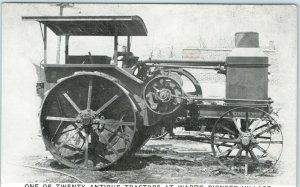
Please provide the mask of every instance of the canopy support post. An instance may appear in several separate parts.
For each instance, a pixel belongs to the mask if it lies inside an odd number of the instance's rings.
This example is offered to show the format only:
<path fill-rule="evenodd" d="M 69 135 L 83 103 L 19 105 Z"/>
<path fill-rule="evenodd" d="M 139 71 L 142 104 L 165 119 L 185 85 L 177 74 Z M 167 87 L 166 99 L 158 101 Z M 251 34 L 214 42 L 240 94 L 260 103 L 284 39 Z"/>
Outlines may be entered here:
<path fill-rule="evenodd" d="M 43 38 L 44 50 L 44 64 L 47 64 L 47 27 L 44 23 L 44 34 Z"/>
<path fill-rule="evenodd" d="M 117 59 L 118 45 L 118 37 L 116 34 L 114 37 L 114 64 L 117 65 Z"/>
<path fill-rule="evenodd" d="M 131 40 L 130 42 L 131 37 L 129 36 L 127 36 L 127 52 L 130 52 L 131 46 Z"/>
<path fill-rule="evenodd" d="M 68 64 L 69 60 L 69 40 L 70 36 L 68 35 L 66 35 L 65 38 L 65 64 Z"/>

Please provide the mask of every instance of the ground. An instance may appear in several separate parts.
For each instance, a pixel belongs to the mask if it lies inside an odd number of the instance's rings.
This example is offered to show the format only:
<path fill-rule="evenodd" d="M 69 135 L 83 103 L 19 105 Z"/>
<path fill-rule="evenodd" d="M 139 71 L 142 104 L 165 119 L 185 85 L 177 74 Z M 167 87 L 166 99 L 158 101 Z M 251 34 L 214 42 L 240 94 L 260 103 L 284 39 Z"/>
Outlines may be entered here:
<path fill-rule="evenodd" d="M 134 156 L 115 165 L 104 171 L 86 171 L 75 169 L 71 169 L 59 164 L 47 151 L 43 150 L 42 138 L 39 135 L 30 139 L 33 151 L 27 155 L 23 155 L 20 160 L 12 163 L 6 163 L 9 169 L 6 172 L 6 181 L 17 182 L 40 182 L 44 183 L 67 182 L 78 182 L 76 179 L 54 172 L 31 168 L 25 166 L 31 166 L 50 169 L 64 172 L 74 176 L 87 183 L 228 183 L 237 183 L 241 184 L 245 183 L 268 184 L 276 178 L 280 177 L 282 170 L 280 169 L 281 163 L 278 164 L 276 171 L 266 176 L 249 176 L 241 177 L 232 175 L 225 172 L 213 158 L 211 155 L 210 145 L 205 143 L 175 139 L 151 140 Z M 189 152 L 190 149 L 194 151 Z"/>

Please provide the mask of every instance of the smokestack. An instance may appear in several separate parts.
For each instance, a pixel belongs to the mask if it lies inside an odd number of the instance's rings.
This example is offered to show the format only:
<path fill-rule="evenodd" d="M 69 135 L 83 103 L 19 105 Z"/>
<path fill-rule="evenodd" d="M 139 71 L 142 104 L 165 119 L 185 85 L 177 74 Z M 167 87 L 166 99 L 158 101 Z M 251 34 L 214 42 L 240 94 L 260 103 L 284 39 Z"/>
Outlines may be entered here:
<path fill-rule="evenodd" d="M 239 32 L 235 34 L 235 46 L 238 48 L 259 48 L 259 34 L 256 32 Z"/>

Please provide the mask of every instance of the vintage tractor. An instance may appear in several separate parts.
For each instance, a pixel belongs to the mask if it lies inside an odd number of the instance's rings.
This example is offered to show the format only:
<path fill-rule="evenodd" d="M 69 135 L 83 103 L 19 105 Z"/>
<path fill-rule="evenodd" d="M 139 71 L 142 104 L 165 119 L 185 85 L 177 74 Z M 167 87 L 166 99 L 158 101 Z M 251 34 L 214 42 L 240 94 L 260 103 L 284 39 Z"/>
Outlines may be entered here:
<path fill-rule="evenodd" d="M 45 73 L 45 80 L 37 84 L 43 99 L 40 114 L 40 121 L 43 138 L 47 148 L 58 161 L 70 167 L 94 170 L 103 169 L 134 153 L 145 144 L 151 135 L 162 126 L 167 127 L 182 126 L 188 128 L 195 127 L 212 133 L 210 141 L 214 159 L 220 163 L 225 169 L 234 174 L 262 174 L 272 169 L 278 161 L 281 154 L 283 142 L 280 126 L 271 115 L 273 102 L 268 96 L 268 58 L 259 47 L 258 33 L 252 32 L 235 34 L 236 47 L 227 57 L 225 61 L 174 60 L 152 59 L 141 61 L 131 51 L 131 36 L 147 36 L 147 30 L 143 20 L 137 16 L 48 16 L 46 17 L 23 17 L 23 20 L 34 20 L 40 22 L 44 44 L 44 58 L 41 70 Z M 75 56 L 69 55 L 69 40 L 76 36 L 105 36 L 114 38 L 114 48 L 113 57 L 94 55 L 90 53 L 84 56 Z M 213 69 L 226 76 L 226 98 L 203 98 L 201 86 L 194 76 L 186 70 L 190 68 L 197 69 Z M 65 64 L 47 63 L 47 32 L 48 28 L 58 36 L 65 37 Z M 119 37 L 127 37 L 127 45 L 121 53 L 118 49 L 118 41 Z M 185 91 L 182 87 L 184 80 L 191 82 L 194 87 L 194 92 Z"/>

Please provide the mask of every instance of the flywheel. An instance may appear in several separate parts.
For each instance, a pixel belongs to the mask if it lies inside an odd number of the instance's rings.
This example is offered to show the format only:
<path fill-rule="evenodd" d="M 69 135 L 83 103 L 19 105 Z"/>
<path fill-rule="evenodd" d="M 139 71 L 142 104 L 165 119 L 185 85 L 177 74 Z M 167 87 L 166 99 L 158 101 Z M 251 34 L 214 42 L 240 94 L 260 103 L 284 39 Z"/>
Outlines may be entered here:
<path fill-rule="evenodd" d="M 143 96 L 147 106 L 151 111 L 157 114 L 164 115 L 169 115 L 176 112 L 182 105 L 184 101 L 182 98 L 184 95 L 184 93 L 180 84 L 174 79 L 170 77 L 166 76 L 157 76 L 150 80 L 145 86 Z"/>

